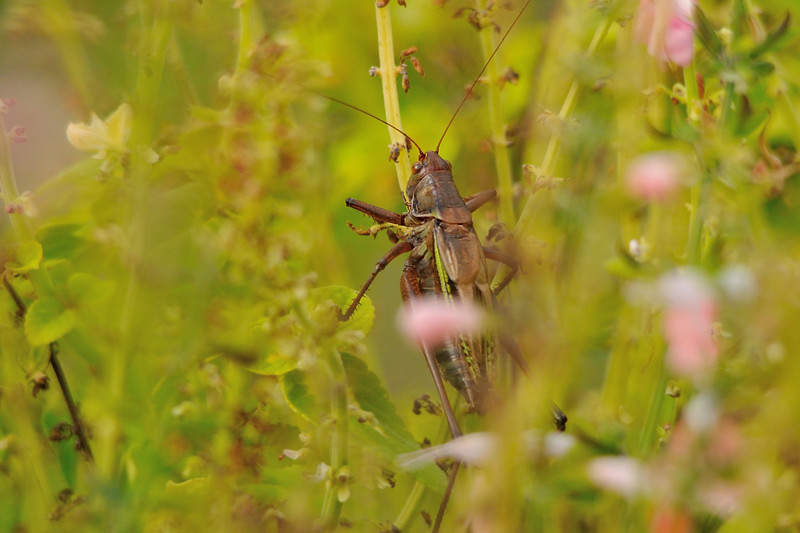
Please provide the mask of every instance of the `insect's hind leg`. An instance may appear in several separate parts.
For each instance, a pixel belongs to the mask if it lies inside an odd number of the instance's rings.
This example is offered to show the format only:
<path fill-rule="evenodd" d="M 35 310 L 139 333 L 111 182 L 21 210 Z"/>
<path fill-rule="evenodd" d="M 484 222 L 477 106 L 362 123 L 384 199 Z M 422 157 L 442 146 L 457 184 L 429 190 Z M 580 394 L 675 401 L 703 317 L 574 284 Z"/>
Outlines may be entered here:
<path fill-rule="evenodd" d="M 459 426 L 445 388 L 443 379 L 436 360 L 435 349 L 427 344 L 422 344 L 422 350 L 436 389 L 439 396 L 452 437 L 455 438 L 462 436 L 462 432 Z M 406 263 L 401 279 L 401 292 L 406 303 L 422 297 L 422 293 L 420 286 L 419 274 L 413 264 Z"/>
<path fill-rule="evenodd" d="M 510 269 L 499 284 L 492 288 L 492 292 L 497 295 L 512 281 L 519 271 L 519 264 L 513 259 L 507 255 L 492 248 L 488 248 L 484 246 L 483 250 L 485 257 L 505 265 Z"/>
<path fill-rule="evenodd" d="M 463 199 L 467 207 L 472 213 L 496 197 L 498 193 L 493 189 L 488 190 L 482 191 L 467 197 L 464 197 Z"/>

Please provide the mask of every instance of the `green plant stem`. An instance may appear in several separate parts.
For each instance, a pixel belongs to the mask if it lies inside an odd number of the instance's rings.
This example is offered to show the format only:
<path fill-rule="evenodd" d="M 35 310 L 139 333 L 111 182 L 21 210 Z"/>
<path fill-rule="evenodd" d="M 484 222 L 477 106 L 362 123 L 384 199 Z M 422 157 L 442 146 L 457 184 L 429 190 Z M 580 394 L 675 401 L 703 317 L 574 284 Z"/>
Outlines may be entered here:
<path fill-rule="evenodd" d="M 331 417 L 335 424 L 330 450 L 330 463 L 333 478 L 326 489 L 321 514 L 321 524 L 323 530 L 334 529 L 338 523 L 341 514 L 342 504 L 339 500 L 338 495 L 339 482 L 337 478 L 342 467 L 348 465 L 348 416 L 346 375 L 340 355 L 336 350 L 329 349 L 326 358 L 329 371 L 331 402 Z"/>
<path fill-rule="evenodd" d="M 695 265 L 699 264 L 702 258 L 702 233 L 711 186 L 711 177 L 707 169 L 703 174 L 699 182 L 694 185 L 691 190 L 691 201 L 689 227 L 687 246 L 685 254 L 687 263 L 691 265 Z"/>
<path fill-rule="evenodd" d="M 664 367 L 663 354 L 663 346 L 658 349 L 662 355 L 659 359 L 660 368 L 658 372 L 658 377 L 654 385 L 651 390 L 651 395 L 648 409 L 644 424 L 640 436 L 638 449 L 639 457 L 646 457 L 653 451 L 653 447 L 656 439 L 656 429 L 660 417 L 666 394 L 667 373 Z"/>
<path fill-rule="evenodd" d="M 778 109 L 775 111 L 777 116 L 785 117 L 785 125 L 790 136 L 795 146 L 800 146 L 800 116 L 796 110 L 786 87 L 781 88 L 777 101 Z"/>
<path fill-rule="evenodd" d="M 396 67 L 393 50 L 393 41 L 389 6 L 381 8 L 376 5 L 376 19 L 377 27 L 380 76 L 382 87 L 386 122 L 402 130 L 402 124 L 396 82 Z M 411 167 L 408 154 L 399 158 L 395 166 L 400 190 L 405 193 L 406 185 L 411 175 Z M 407 146 L 404 136 L 393 128 L 388 128 L 391 142 L 403 147 Z"/>
<path fill-rule="evenodd" d="M 89 88 L 94 87 L 92 73 L 81 42 L 82 38 L 81 31 L 77 24 L 79 18 L 77 14 L 66 0 L 45 0 L 38 10 L 47 21 L 43 24 L 55 42 L 70 82 L 70 86 L 75 88 L 82 108 L 86 109 L 91 100 Z"/>
<path fill-rule="evenodd" d="M 498 56 L 496 54 L 488 63 L 486 71 L 487 81 L 487 98 L 492 142 L 497 176 L 500 208 L 499 207 L 499 221 L 511 226 L 515 219 L 513 204 L 511 165 L 505 126 L 502 116 L 500 90 L 498 82 L 499 78 Z M 492 27 L 482 29 L 479 33 L 482 52 L 485 62 L 489 60 L 495 49 Z M 483 2 L 479 2 L 479 10 L 481 7 Z"/>
<path fill-rule="evenodd" d="M 687 116 L 691 125 L 698 126 L 701 122 L 702 112 L 702 108 L 699 95 L 694 60 L 683 68 L 684 82 L 686 93 L 686 100 Z"/>
<path fill-rule="evenodd" d="M 239 4 L 239 28 L 240 32 L 236 66 L 236 73 L 239 74 L 246 70 L 250 63 L 250 53 L 252 52 L 253 38 L 253 7 L 252 0 L 242 0 Z"/>
<path fill-rule="evenodd" d="M 406 531 L 416 516 L 421 501 L 426 489 L 425 485 L 418 481 L 416 481 L 404 505 L 393 524 L 401 531 Z M 450 436 L 450 429 L 446 417 L 442 416 L 434 443 L 444 443 Z M 460 396 L 454 400 L 453 405 L 455 409 L 460 404 Z"/>
<path fill-rule="evenodd" d="M 552 176 L 555 166 L 556 159 L 559 153 L 564 134 L 564 125 L 576 106 L 581 85 L 578 79 L 574 79 L 570 86 L 558 116 L 559 126 L 549 140 L 540 168 L 540 174 L 544 176 Z M 530 194 L 520 216 L 515 229 L 515 233 L 522 234 L 526 231 L 533 217 L 534 205 L 534 195 Z M 607 18 L 597 29 L 587 50 L 586 57 L 590 57 L 594 54 L 606 35 L 613 21 L 611 18 Z"/>
<path fill-rule="evenodd" d="M 732 136 L 734 135 L 733 126 L 731 123 L 735 96 L 735 87 L 733 82 L 725 82 L 724 94 L 722 102 L 720 119 L 719 120 L 719 127 L 720 133 L 726 133 Z"/>
<path fill-rule="evenodd" d="M 135 317 L 141 316 L 142 287 L 140 282 L 139 261 L 146 251 L 145 229 L 151 164 L 145 160 L 142 149 L 148 149 L 152 144 L 161 78 L 172 33 L 174 8 L 173 2 L 165 1 L 155 6 L 150 25 L 143 38 L 139 61 L 137 82 L 133 100 L 133 121 L 129 145 L 131 157 L 128 176 L 133 186 L 133 197 L 125 217 L 129 244 L 129 274 L 120 318 L 121 348 L 111 357 L 108 399 L 114 412 L 121 409 L 124 400 L 124 385 L 130 362 L 134 361 L 138 335 L 134 328 Z M 107 476 L 112 477 L 119 467 L 117 450 L 121 437 L 121 418 L 112 412 L 104 422 L 105 430 L 101 436 L 97 460 L 100 469 Z M 142 27 L 148 26 L 148 13 L 142 12 Z"/>
<path fill-rule="evenodd" d="M 33 239 L 33 232 L 27 216 L 23 213 L 9 207 L 19 198 L 19 192 L 14 173 L 8 136 L 4 123 L 2 113 L 0 113 L 0 190 L 2 194 L 4 205 L 4 210 L 10 218 L 17 238 L 19 242 L 25 242 Z"/>
<path fill-rule="evenodd" d="M 425 485 L 416 480 L 403 506 L 392 524 L 400 531 L 406 531 L 416 516 L 421 501 L 426 489 Z"/>

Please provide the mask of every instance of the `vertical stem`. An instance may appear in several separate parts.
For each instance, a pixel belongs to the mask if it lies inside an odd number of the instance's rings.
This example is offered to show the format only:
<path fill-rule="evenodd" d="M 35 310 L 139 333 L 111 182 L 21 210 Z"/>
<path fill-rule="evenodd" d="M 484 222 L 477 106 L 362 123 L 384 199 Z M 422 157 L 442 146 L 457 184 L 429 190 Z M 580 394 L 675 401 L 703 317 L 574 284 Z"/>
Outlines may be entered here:
<path fill-rule="evenodd" d="M 38 11 L 45 20 L 43 26 L 48 31 L 55 42 L 70 81 L 70 86 L 76 89 L 82 109 L 86 109 L 90 100 L 90 89 L 94 87 L 91 69 L 81 42 L 82 34 L 76 23 L 79 19 L 69 2 L 65 0 L 44 0 Z"/>
<path fill-rule="evenodd" d="M 563 128 L 560 127 L 551 137 L 547 147 L 540 167 L 542 175 L 547 176 L 552 175 L 563 137 Z M 580 87 L 580 82 L 576 79 L 571 84 L 558 115 L 559 122 L 563 124 L 575 108 Z M 586 57 L 591 57 L 595 52 L 604 38 L 613 22 L 611 18 L 607 18 L 597 29 L 587 50 Z M 524 232 L 532 219 L 534 207 L 533 194 L 527 200 L 516 226 L 516 233 Z"/>
<path fill-rule="evenodd" d="M 721 115 L 719 121 L 719 129 L 723 132 L 727 132 L 728 136 L 734 134 L 732 125 L 730 124 L 733 110 L 734 109 L 735 87 L 732 81 L 725 84 L 725 90 L 721 108 Z"/>
<path fill-rule="evenodd" d="M 487 95 L 491 134 L 497 176 L 500 207 L 499 211 L 500 221 L 508 225 L 514 222 L 514 213 L 512 193 L 512 173 L 505 126 L 502 116 L 501 109 L 500 89 L 498 85 L 499 73 L 497 53 L 487 64 L 486 74 L 488 81 Z M 489 60 L 495 50 L 492 27 L 483 29 L 479 32 L 482 51 L 485 61 Z"/>
<path fill-rule="evenodd" d="M 386 122 L 402 130 L 402 126 L 396 82 L 396 67 L 393 50 L 393 40 L 389 7 L 380 7 L 376 6 L 376 18 L 378 37 L 379 64 L 384 103 Z M 407 152 L 405 156 L 399 157 L 396 167 L 399 188 L 404 192 L 411 173 L 411 166 Z M 392 128 L 388 128 L 391 142 L 396 143 L 401 147 L 405 147 L 405 139 L 403 135 Z"/>
<path fill-rule="evenodd" d="M 691 125 L 696 126 L 700 124 L 702 113 L 701 103 L 699 97 L 695 67 L 693 59 L 690 63 L 683 68 L 684 82 L 686 93 L 687 116 Z"/>
<path fill-rule="evenodd" d="M 341 514 L 342 504 L 338 498 L 339 481 L 338 476 L 342 468 L 348 464 L 348 412 L 346 388 L 346 374 L 339 354 L 336 350 L 328 349 L 327 365 L 329 372 L 331 399 L 331 416 L 335 423 L 334 431 L 330 451 L 331 455 L 330 462 L 333 478 L 328 486 L 324 497 L 321 515 L 322 530 L 334 529 L 338 523 Z"/>
<path fill-rule="evenodd" d="M 638 452 L 640 457 L 647 457 L 653 450 L 656 434 L 656 429 L 666 394 L 667 373 L 663 361 L 663 357 L 661 357 L 660 368 L 657 381 L 651 391 L 651 396 L 645 421 L 640 435 Z M 663 355 L 663 347 L 659 350 Z"/>
<path fill-rule="evenodd" d="M 29 241 L 33 239 L 33 232 L 29 222 L 25 214 L 9 208 L 12 202 L 16 201 L 19 196 L 19 190 L 15 178 L 11 156 L 9 140 L 3 120 L 3 113 L 0 111 L 0 191 L 2 194 L 5 210 L 11 219 L 13 227 L 19 242 Z"/>
<path fill-rule="evenodd" d="M 687 239 L 686 257 L 687 263 L 694 265 L 699 264 L 702 259 L 702 232 L 711 186 L 711 177 L 708 171 L 706 170 L 698 183 L 693 186 L 691 190 L 691 204 L 688 240 Z"/>
<path fill-rule="evenodd" d="M 104 422 L 105 431 L 98 440 L 97 461 L 101 471 L 107 476 L 113 476 L 118 470 L 117 448 L 122 432 L 120 418 L 114 411 L 119 410 L 124 401 L 125 379 L 130 362 L 137 360 L 134 355 L 139 338 L 135 329 L 135 319 L 141 316 L 142 287 L 140 283 L 139 260 L 146 248 L 145 227 L 146 206 L 149 199 L 149 179 L 151 164 L 145 160 L 141 149 L 151 147 L 159 100 L 158 97 L 163 70 L 172 33 L 174 10 L 174 2 L 163 0 L 155 3 L 151 20 L 142 5 L 142 27 L 150 26 L 144 33 L 141 46 L 136 87 L 132 100 L 133 120 L 129 145 L 131 155 L 129 177 L 133 187 L 132 198 L 128 211 L 123 217 L 128 235 L 129 247 L 127 254 L 129 258 L 127 286 L 121 313 L 120 326 L 121 341 L 119 350 L 111 356 L 108 395 L 112 411 Z"/>
<path fill-rule="evenodd" d="M 417 513 L 418 508 L 426 489 L 425 485 L 418 481 L 416 481 L 402 509 L 393 523 L 400 531 L 406 531 L 410 526 Z M 442 417 L 434 442 L 439 443 L 444 442 L 449 439 L 451 435 L 450 426 L 445 417 Z M 458 398 L 455 403 L 457 404 Z"/>
<path fill-rule="evenodd" d="M 242 0 L 239 4 L 239 21 L 240 29 L 239 44 L 237 56 L 236 69 L 237 74 L 243 72 L 248 67 L 253 43 L 253 35 L 252 31 L 253 21 L 253 9 L 252 0 Z"/>

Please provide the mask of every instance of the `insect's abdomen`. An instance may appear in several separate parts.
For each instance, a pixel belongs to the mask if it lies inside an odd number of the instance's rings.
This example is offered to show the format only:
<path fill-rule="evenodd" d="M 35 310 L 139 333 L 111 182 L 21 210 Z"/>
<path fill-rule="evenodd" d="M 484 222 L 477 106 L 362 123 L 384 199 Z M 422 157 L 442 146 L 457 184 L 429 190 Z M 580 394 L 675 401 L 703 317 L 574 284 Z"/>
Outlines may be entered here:
<path fill-rule="evenodd" d="M 468 404 L 468 410 L 483 413 L 484 407 L 484 394 L 486 387 L 481 385 L 482 380 L 476 380 L 476 369 L 470 367 L 469 351 L 475 343 L 468 339 L 459 337 L 450 340 L 434 348 L 435 358 L 442 378 L 458 391 Z M 412 298 L 436 296 L 441 297 L 442 293 L 453 295 L 457 294 L 455 287 L 452 283 L 448 283 L 448 287 L 442 288 L 433 258 L 427 253 L 417 256 L 413 253 L 405 265 L 401 285 L 401 291 L 404 301 Z M 482 372 L 477 372 L 478 377 L 482 376 Z M 479 338 L 477 342 L 483 344 Z"/>
<path fill-rule="evenodd" d="M 468 405 L 470 411 L 475 411 L 482 415 L 483 409 L 483 395 L 481 389 L 473 377 L 461 348 L 453 341 L 448 341 L 435 349 L 435 357 L 442 377 L 452 386 L 461 393 Z"/>

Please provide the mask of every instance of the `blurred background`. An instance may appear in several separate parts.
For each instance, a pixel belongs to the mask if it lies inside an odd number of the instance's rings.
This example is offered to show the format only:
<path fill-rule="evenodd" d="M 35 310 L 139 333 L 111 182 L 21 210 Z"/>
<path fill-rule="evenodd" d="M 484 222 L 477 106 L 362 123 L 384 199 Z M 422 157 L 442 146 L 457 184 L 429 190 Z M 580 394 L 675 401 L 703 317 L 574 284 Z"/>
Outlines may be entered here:
<path fill-rule="evenodd" d="M 318 95 L 335 97 L 383 118 L 380 79 L 368 76 L 378 57 L 374 3 L 369 1 L 139 2 L 5 0 L 0 2 L 0 98 L 15 100 L 3 118 L 6 128 L 22 126 L 11 153 L 19 191 L 32 191 L 29 219 L 56 281 L 93 356 L 65 342 L 63 360 L 84 413 L 92 424 L 101 477 L 88 472 L 62 447 L 26 462 L 0 447 L 15 505 L 1 506 L 4 530 L 48 524 L 54 493 L 33 504 L 24 490 L 44 483 L 102 494 L 80 524 L 102 529 L 107 511 L 119 530 L 180 531 L 208 527 L 201 515 L 181 526 L 187 512 L 224 501 L 235 517 L 214 523 L 263 530 L 265 506 L 289 518 L 274 530 L 303 531 L 314 522 L 325 483 L 310 481 L 332 431 L 279 383 L 276 359 L 307 374 L 309 391 L 324 388 L 312 370 L 331 348 L 360 356 L 379 378 L 416 441 L 436 434 L 437 418 L 411 415 L 412 400 L 434 390 L 421 353 L 396 331 L 402 258 L 390 265 L 369 289 L 376 321 L 364 339 L 331 333 L 318 290 L 331 284 L 358 289 L 391 244 L 386 237 L 360 237 L 346 226 L 369 227 L 373 221 L 344 206 L 349 196 L 402 213 L 404 209 L 385 125 Z M 583 449 L 559 469 L 512 446 L 496 454 L 498 478 L 477 474 L 455 494 L 453 517 L 470 516 L 476 531 L 515 531 L 518 502 L 531 531 L 797 531 L 797 432 L 791 423 L 799 405 L 796 329 L 800 187 L 796 174 L 798 60 L 794 1 L 755 2 L 701 1 L 708 23 L 695 19 L 694 60 L 684 68 L 654 58 L 632 34 L 636 11 L 654 2 L 533 1 L 497 53 L 498 67 L 510 80 L 502 86 L 497 120 L 506 127 L 515 219 L 525 212 L 510 249 L 523 268 L 502 299 L 501 326 L 517 340 L 534 369 L 533 382 L 507 377 L 508 409 L 466 425 L 500 432 L 548 426 L 549 398 L 567 410 Z M 426 77 L 408 69 L 412 88 L 399 96 L 404 131 L 425 149 L 433 149 L 469 85 L 486 61 L 471 14 L 497 24 L 496 44 L 522 5 L 409 0 L 407 8 L 391 2 L 395 57 L 413 45 Z M 683 500 L 679 489 L 628 499 L 602 493 L 588 480 L 583 463 L 601 453 L 657 460 L 687 404 L 706 393 L 715 398 L 719 416 L 745 435 L 736 459 L 719 467 L 742 493 L 735 514 Z M 663 276 L 688 265 L 703 279 L 719 308 L 713 329 L 720 359 L 712 377 L 701 382 L 665 366 Z M 486 85 L 480 82 L 449 130 L 441 148 L 463 196 L 498 187 Z M 12 396 L 0 416 L 4 433 L 26 444 L 43 441 L 65 409 L 53 390 L 45 400 Z M 680 159 L 680 183 L 668 200 L 651 202 L 626 188 L 626 170 L 637 155 L 665 151 Z M 355 530 L 376 530 L 401 509 L 405 493 L 376 496 L 365 472 L 381 462 L 359 448 L 354 467 Z M 67 125 L 105 120 L 125 102 L 134 108 L 127 150 L 81 151 L 67 141 Z M 31 375 L 47 368 L 44 346 L 29 346 L 5 324 L 3 387 L 28 391 Z M 230 488 L 223 497 L 168 490 L 207 475 Z M 741 301 L 725 287 L 726 267 L 743 267 L 750 294 Z M 12 258 L 19 237 L 7 216 L 0 221 L 3 259 Z M 474 214 L 481 238 L 499 219 L 497 202 Z M 663 500 L 686 512 L 672 529 L 657 522 Z M 87 302 L 74 283 L 74 273 L 92 274 L 91 296 L 106 295 Z M 285 466 L 284 449 L 312 449 L 297 468 Z M 687 460 L 681 480 L 694 491 L 701 468 Z M 15 281 L 28 305 L 40 295 L 24 276 Z M 757 51 L 787 18 L 792 22 L 767 51 Z M 32 463 L 47 465 L 38 480 L 21 480 Z M 437 495 L 425 501 L 435 515 Z M 151 148 L 159 164 L 141 154 Z M 241 503 L 240 489 L 255 500 Z M 13 317 L 10 299 L 2 309 Z"/>

